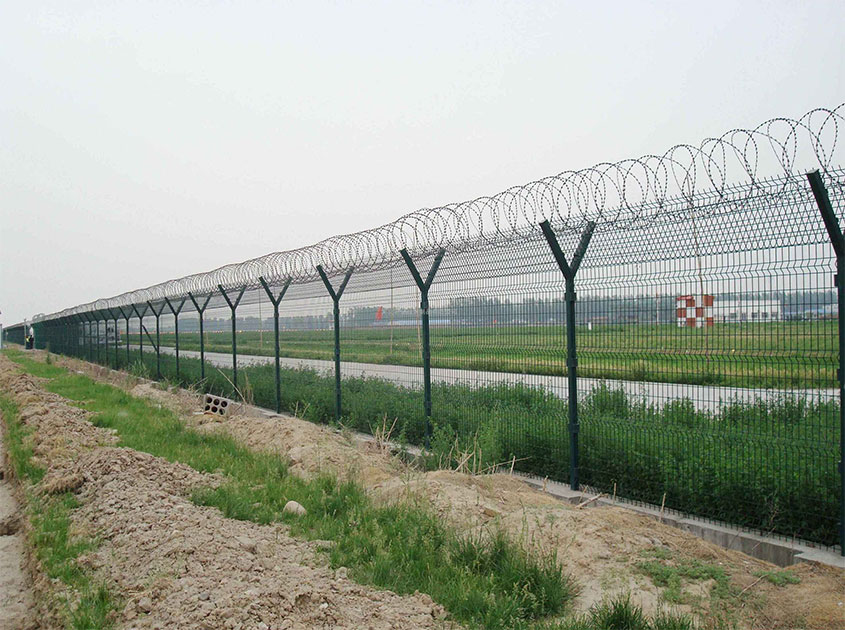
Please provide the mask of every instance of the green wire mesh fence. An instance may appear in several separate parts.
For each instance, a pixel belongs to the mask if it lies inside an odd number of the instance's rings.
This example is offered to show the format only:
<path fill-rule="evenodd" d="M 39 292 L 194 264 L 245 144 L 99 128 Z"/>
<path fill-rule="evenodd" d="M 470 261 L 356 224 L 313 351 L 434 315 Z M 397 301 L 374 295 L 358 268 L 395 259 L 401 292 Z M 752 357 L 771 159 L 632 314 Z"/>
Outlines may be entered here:
<path fill-rule="evenodd" d="M 834 160 L 843 107 L 815 111 L 795 121 L 780 119 L 667 153 L 555 176 L 487 198 L 417 212 L 381 228 L 183 278 L 38 318 L 33 324 L 38 347 L 231 396 L 321 422 L 337 422 L 365 433 L 388 430 L 397 442 L 424 447 L 441 466 L 468 462 L 475 472 L 506 467 L 588 489 L 775 534 L 842 548 L 843 426 L 840 372 L 844 306 L 834 275 L 845 257 L 838 221 L 845 202 L 845 173 Z M 6 340 L 22 344 L 29 323 L 7 328 Z M 794 165 L 809 164 L 819 170 L 810 178 Z"/>

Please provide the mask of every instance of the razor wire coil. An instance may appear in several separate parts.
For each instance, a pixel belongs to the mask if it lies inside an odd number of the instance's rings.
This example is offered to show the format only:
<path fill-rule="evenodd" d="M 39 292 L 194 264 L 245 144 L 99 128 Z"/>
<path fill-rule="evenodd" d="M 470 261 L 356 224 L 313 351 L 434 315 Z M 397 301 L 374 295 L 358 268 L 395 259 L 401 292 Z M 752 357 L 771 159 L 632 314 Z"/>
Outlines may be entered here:
<path fill-rule="evenodd" d="M 735 198 L 754 195 L 766 176 L 796 176 L 800 167 L 817 168 L 825 173 L 836 166 L 839 128 L 845 114 L 845 102 L 834 109 L 816 108 L 797 119 L 773 118 L 752 129 L 733 129 L 716 138 L 707 138 L 698 145 L 678 144 L 661 154 L 598 164 L 586 169 L 568 171 L 477 199 L 414 211 L 380 227 L 330 238 L 310 246 L 274 253 L 72 307 L 53 314 L 37 316 L 36 322 L 95 311 L 118 316 L 130 306 L 211 294 L 220 286 L 258 288 L 260 276 L 272 283 L 304 284 L 318 278 L 316 267 L 320 264 L 330 277 L 348 271 L 376 271 L 403 263 L 399 251 L 406 248 L 413 257 L 428 256 L 443 248 L 450 253 L 486 248 L 499 243 L 536 237 L 538 223 L 548 219 L 558 233 L 578 233 L 588 221 L 595 221 L 597 231 L 627 229 L 674 217 L 695 206 L 695 197 L 704 194 L 717 199 L 730 192 Z M 698 216 L 708 208 L 695 207 Z"/>

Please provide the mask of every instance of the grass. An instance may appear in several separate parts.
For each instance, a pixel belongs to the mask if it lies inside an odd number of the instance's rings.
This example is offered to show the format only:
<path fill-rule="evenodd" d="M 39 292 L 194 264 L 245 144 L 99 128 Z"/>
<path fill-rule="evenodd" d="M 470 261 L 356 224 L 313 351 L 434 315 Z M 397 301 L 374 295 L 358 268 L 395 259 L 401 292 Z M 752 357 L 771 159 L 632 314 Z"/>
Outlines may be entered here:
<path fill-rule="evenodd" d="M 41 496 L 33 488 L 44 476 L 45 470 L 33 463 L 33 452 L 28 439 L 29 432 L 20 421 L 17 406 L 7 395 L 0 393 L 0 408 L 6 428 L 6 447 L 10 462 L 17 477 L 25 482 L 26 509 L 32 528 L 31 540 L 35 553 L 48 577 L 61 582 L 74 594 L 58 603 L 67 627 L 80 630 L 107 628 L 114 626 L 110 614 L 117 609 L 117 601 L 106 585 L 95 580 L 91 573 L 80 567 L 76 560 L 79 555 L 94 548 L 94 542 L 86 538 L 70 535 L 71 512 L 79 506 L 75 498 L 70 492 L 52 496 Z"/>
<path fill-rule="evenodd" d="M 601 384 L 579 404 L 581 483 L 594 489 L 748 527 L 830 545 L 838 543 L 837 512 L 841 490 L 836 472 L 839 406 L 836 402 L 813 402 L 799 397 L 724 405 L 718 413 L 698 410 L 690 399 L 676 399 L 661 406 L 630 396 L 621 390 Z M 432 392 L 434 429 L 431 460 L 434 464 L 455 465 L 457 452 L 475 452 L 480 456 L 472 463 L 479 469 L 516 459 L 515 469 L 561 481 L 569 480 L 569 440 L 566 427 L 567 403 L 545 390 L 520 384 L 465 385 L 434 383 Z M 349 378 L 342 380 L 343 426 L 370 434 L 396 419 L 393 435 L 397 442 L 418 445 L 424 442 L 426 420 L 421 392 L 375 378 Z M 312 370 L 284 369 L 281 375 L 282 409 L 316 423 L 334 423 L 334 378 Z M 225 396 L 233 396 L 230 369 L 206 368 L 206 379 L 201 378 L 199 360 L 182 358 L 177 376 L 174 356 L 161 355 L 162 379 Z M 267 408 L 275 408 L 275 374 L 272 365 L 239 368 L 241 384 L 248 379 L 254 403 Z M 140 375 L 157 373 L 154 353 L 133 351 L 128 359 L 123 351 L 118 353 L 119 364 Z"/>
<path fill-rule="evenodd" d="M 640 553 L 645 558 L 637 564 L 637 569 L 650 578 L 654 585 L 662 588 L 661 598 L 671 604 L 689 606 L 703 615 L 713 627 L 734 627 L 735 611 L 753 599 L 752 595 L 739 590 L 732 582 L 730 577 L 722 567 L 702 562 L 696 559 L 680 555 L 663 548 L 653 548 Z M 710 583 L 708 607 L 704 609 L 700 596 L 691 593 L 686 589 L 691 583 Z M 678 627 L 683 628 L 684 618 L 674 621 L 666 620 L 670 628 Z M 754 605 L 759 607 L 762 603 L 754 600 Z"/>
<path fill-rule="evenodd" d="M 596 606 L 586 615 L 555 627 L 556 630 L 695 630 L 696 626 L 688 616 L 660 613 L 650 620 L 643 614 L 641 609 L 631 603 L 629 598 L 624 597 L 613 601 L 604 602 Z"/>
<path fill-rule="evenodd" d="M 754 573 L 755 576 L 765 579 L 772 584 L 779 587 L 783 587 L 789 584 L 799 584 L 802 580 L 788 569 L 780 570 L 758 571 Z"/>
<path fill-rule="evenodd" d="M 31 360 L 18 352 L 9 356 L 29 372 L 49 379 L 47 389 L 75 401 L 84 402 L 96 425 L 116 429 L 122 445 L 190 465 L 200 471 L 222 471 L 230 479 L 220 488 L 197 490 L 192 499 L 200 505 L 216 506 L 227 517 L 263 523 L 288 522 L 294 535 L 333 542 L 325 552 L 332 567 L 346 566 L 352 579 L 403 594 L 424 591 L 448 610 L 453 619 L 473 628 L 498 629 L 561 628 L 578 586 L 562 572 L 554 554 L 530 554 L 500 531 L 477 537 L 461 536 L 430 511 L 411 504 L 376 506 L 359 485 L 324 476 L 308 481 L 288 474 L 287 461 L 275 455 L 251 452 L 223 435 L 203 435 L 185 427 L 173 413 L 82 375 Z M 606 630 L 600 608 L 576 622 L 588 630 Z M 292 498 L 307 508 L 307 515 L 296 518 L 283 513 L 283 505 Z M 692 625 L 661 626 L 661 616 L 642 627 L 646 630 L 682 630 Z M 639 610 L 627 603 L 623 605 L 633 611 Z"/>
<path fill-rule="evenodd" d="M 582 377 L 729 386 L 787 388 L 791 387 L 828 388 L 836 387 L 837 337 L 835 321 L 720 324 L 709 329 L 680 328 L 673 324 L 598 325 L 589 330 L 583 326 L 577 327 L 579 373 Z M 562 325 L 496 325 L 482 326 L 433 326 L 431 347 L 432 367 L 554 375 L 566 375 L 566 348 Z M 341 351 L 346 361 L 413 366 L 422 366 L 418 331 L 413 327 L 379 327 L 353 328 L 343 327 Z M 329 360 L 333 359 L 333 331 L 328 330 L 289 330 L 280 332 L 280 350 L 283 357 Z M 273 332 L 239 331 L 237 342 L 239 354 L 272 356 L 274 352 Z M 205 351 L 231 353 L 231 332 L 205 332 Z M 182 332 L 179 336 L 180 349 L 199 351 L 199 332 Z M 175 346 L 175 334 L 166 332 L 161 338 L 163 346 Z M 129 335 L 131 344 L 138 344 L 138 334 Z"/>
<path fill-rule="evenodd" d="M 693 559 L 676 555 L 663 549 L 659 548 L 645 553 L 648 558 L 637 564 L 638 569 L 648 576 L 655 585 L 663 588 L 662 596 L 668 603 L 694 605 L 699 601 L 683 589 L 685 583 L 712 580 L 711 593 L 711 601 L 722 600 L 737 596 L 738 592 L 732 585 L 730 578 L 723 568 Z"/>

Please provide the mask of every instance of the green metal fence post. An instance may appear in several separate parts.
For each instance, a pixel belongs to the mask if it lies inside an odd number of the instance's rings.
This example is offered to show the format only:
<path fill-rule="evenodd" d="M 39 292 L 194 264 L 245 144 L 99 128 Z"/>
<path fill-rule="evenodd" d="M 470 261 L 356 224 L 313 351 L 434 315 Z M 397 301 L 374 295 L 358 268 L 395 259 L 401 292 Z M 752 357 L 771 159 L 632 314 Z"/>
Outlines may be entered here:
<path fill-rule="evenodd" d="M 108 313 L 107 308 L 101 311 L 103 319 L 104 339 L 104 365 L 108 367 L 110 366 L 109 353 L 109 346 L 108 329 L 109 319 L 110 313 Z"/>
<path fill-rule="evenodd" d="M 199 315 L 200 354 L 201 364 L 201 379 L 205 380 L 204 338 L 204 312 L 208 305 L 213 294 L 208 295 L 202 307 L 200 307 L 197 301 L 191 292 L 188 292 L 188 296 L 194 305 Z"/>
<path fill-rule="evenodd" d="M 95 339 L 96 351 L 96 360 L 99 365 L 102 365 L 103 361 L 102 356 L 102 341 L 100 328 L 101 328 L 102 315 L 100 311 L 96 311 L 94 315 L 96 324 L 96 335 Z"/>
<path fill-rule="evenodd" d="M 113 319 L 114 325 L 114 369 L 117 370 L 119 369 L 119 361 L 118 338 L 118 318 L 116 314 L 113 309 L 109 309 Z"/>
<path fill-rule="evenodd" d="M 70 316 L 70 320 L 72 324 L 71 329 L 71 333 L 74 339 L 72 349 L 72 356 L 79 358 L 79 345 L 80 331 L 79 318 L 78 314 L 74 314 Z"/>
<path fill-rule="evenodd" d="M 77 313 L 78 341 L 77 357 L 81 360 L 85 360 L 87 356 L 87 341 L 86 330 L 87 318 L 84 313 Z"/>
<path fill-rule="evenodd" d="M 573 256 L 571 264 L 569 264 L 548 221 L 544 221 L 539 225 L 565 280 L 567 355 L 568 397 L 570 448 L 570 486 L 572 490 L 578 490 L 580 486 L 579 453 L 579 435 L 577 373 L 575 302 L 576 302 L 575 277 L 585 254 L 596 225 L 594 221 L 589 221 L 582 233 L 579 244 Z"/>
<path fill-rule="evenodd" d="M 102 319 L 103 325 L 103 338 L 101 341 L 103 348 L 103 359 L 99 362 L 103 365 L 109 365 L 109 325 L 104 311 L 100 311 L 98 316 Z M 98 324 L 97 329 L 97 334 L 100 335 L 100 329 Z"/>
<path fill-rule="evenodd" d="M 144 304 L 144 311 L 140 312 L 135 304 L 133 304 L 132 308 L 136 315 L 139 319 L 139 347 L 140 361 L 143 365 L 143 336 L 145 329 L 143 325 L 143 317 L 146 312 L 147 307 Z"/>
<path fill-rule="evenodd" d="M 93 335 L 92 330 L 93 316 L 86 312 L 86 319 L 88 323 L 87 329 L 88 351 L 88 361 L 93 363 Z"/>
<path fill-rule="evenodd" d="M 425 448 L 429 450 L 432 430 L 431 421 L 432 410 L 431 391 L 431 365 L 429 317 L 429 290 L 446 251 L 441 248 L 435 257 L 426 279 L 423 280 L 413 261 L 404 247 L 400 252 L 413 277 L 421 293 L 420 310 L 421 308 L 423 374 L 424 378 L 424 409 L 426 418 L 425 437 Z"/>
<path fill-rule="evenodd" d="M 279 305 L 291 283 L 291 279 L 287 280 L 277 298 L 276 297 L 263 277 L 259 276 L 259 280 L 263 287 L 274 308 L 274 325 L 275 347 L 275 374 L 276 396 L 276 413 L 281 413 L 281 385 L 280 362 L 279 320 Z"/>
<path fill-rule="evenodd" d="M 104 351 L 103 364 L 107 366 L 109 365 L 109 358 L 108 353 L 109 349 L 108 336 L 108 318 L 105 310 L 101 310 L 100 313 L 103 319 L 103 327 L 104 337 L 103 341 Z"/>
<path fill-rule="evenodd" d="M 119 309 L 125 320 L 126 324 L 126 364 L 127 370 L 130 366 L 131 361 L 130 356 L 130 320 L 132 312 L 131 310 L 125 312 L 121 306 Z"/>
<path fill-rule="evenodd" d="M 322 266 L 318 265 L 316 268 L 327 289 L 333 303 L 334 339 L 335 385 L 336 402 L 335 419 L 339 424 L 341 418 L 341 374 L 340 359 L 341 355 L 340 348 L 340 319 L 339 302 L 353 272 L 353 268 L 348 270 L 338 290 L 334 290 Z"/>
<path fill-rule="evenodd" d="M 840 486 L 840 502 L 839 525 L 840 553 L 845 557 L 845 400 L 843 396 L 845 392 L 845 240 L 819 171 L 814 171 L 806 174 L 821 214 L 836 257 L 836 274 L 833 279 L 837 290 L 838 308 L 838 341 L 839 359 L 837 373 L 839 385 L 840 438 L 840 456 L 838 467 Z"/>
<path fill-rule="evenodd" d="M 155 344 L 156 356 L 156 366 L 157 380 L 161 380 L 160 357 L 160 316 L 163 311 L 164 305 L 162 304 L 160 310 L 156 311 L 151 302 L 147 301 L 148 308 L 154 313 L 156 324 L 156 340 Z"/>
<path fill-rule="evenodd" d="M 92 354 L 91 349 L 90 319 L 87 312 L 83 314 L 85 321 L 83 327 L 84 343 L 86 360 L 90 362 Z"/>
<path fill-rule="evenodd" d="M 179 339 L 179 334 L 178 317 L 187 299 L 183 298 L 176 309 L 167 297 L 165 298 L 165 302 L 174 316 L 175 340 L 176 373 L 177 379 L 180 377 L 180 362 Z"/>
<path fill-rule="evenodd" d="M 227 294 L 222 285 L 218 284 L 218 288 L 229 306 L 231 310 L 232 340 L 233 374 L 233 385 L 236 393 L 240 395 L 238 390 L 237 367 L 236 323 L 236 309 L 246 289 L 246 286 L 242 287 L 236 300 L 232 301 Z"/>

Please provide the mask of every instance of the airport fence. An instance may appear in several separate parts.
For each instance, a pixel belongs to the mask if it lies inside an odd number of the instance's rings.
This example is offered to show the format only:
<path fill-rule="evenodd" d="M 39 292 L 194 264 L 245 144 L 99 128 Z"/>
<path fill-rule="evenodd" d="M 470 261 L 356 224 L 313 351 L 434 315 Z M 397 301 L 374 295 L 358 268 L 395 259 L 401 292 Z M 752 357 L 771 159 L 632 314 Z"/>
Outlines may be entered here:
<path fill-rule="evenodd" d="M 831 547 L 843 548 L 843 337 L 845 243 L 838 224 L 845 204 L 845 171 L 838 167 L 837 136 L 845 106 L 814 111 L 797 120 L 780 119 L 652 156 L 560 174 L 489 197 L 415 212 L 381 228 L 330 239 L 310 247 L 270 255 L 71 308 L 5 329 L 6 339 L 20 344 L 32 326 L 37 347 L 243 399 L 270 408 L 371 433 L 389 433 L 396 442 L 424 447 L 433 463 L 471 471 L 518 470 L 597 492 Z"/>

